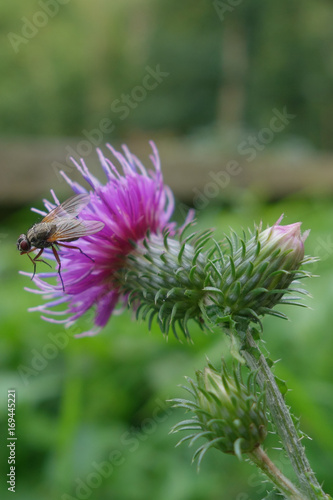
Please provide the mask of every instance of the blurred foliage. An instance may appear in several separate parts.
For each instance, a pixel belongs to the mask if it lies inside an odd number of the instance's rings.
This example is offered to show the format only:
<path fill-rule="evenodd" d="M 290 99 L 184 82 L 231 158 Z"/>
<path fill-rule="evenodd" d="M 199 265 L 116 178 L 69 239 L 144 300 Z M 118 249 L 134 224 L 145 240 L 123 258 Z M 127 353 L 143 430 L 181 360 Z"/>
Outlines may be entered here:
<path fill-rule="evenodd" d="M 255 130 L 266 125 L 272 114 L 272 109 L 285 107 L 299 118 L 291 123 L 287 134 L 316 148 L 331 149 L 333 86 L 332 31 L 333 5 L 323 0 L 318 2 L 290 0 L 275 2 L 250 1 L 225 8 L 228 3 L 221 0 L 178 1 L 174 0 L 125 0 L 109 2 L 105 0 L 59 3 L 55 0 L 36 0 L 29 2 L 14 0 L 0 5 L 0 27 L 4 37 L 0 50 L 2 73 L 0 85 L 0 134 L 50 136 L 55 135 L 82 136 L 82 131 L 96 128 L 102 119 L 109 118 L 113 123 L 112 138 L 132 134 L 136 130 L 159 130 L 174 134 L 189 134 L 208 127 L 220 126 L 238 130 Z M 143 99 L 134 90 L 143 83 L 148 67 L 169 73 L 155 89 L 149 90 Z M 126 121 L 118 101 L 133 93 L 138 96 L 132 100 Z M 53 6 L 54 15 L 45 13 L 46 9 Z"/>
<path fill-rule="evenodd" d="M 6 400 L 8 387 L 17 390 L 17 500 L 28 500 L 84 498 L 77 494 L 87 494 L 87 498 L 125 500 L 174 500 L 260 499 L 268 485 L 262 485 L 260 475 L 248 464 L 214 450 L 205 457 L 199 475 L 191 462 L 192 450 L 184 446 L 174 448 L 179 436 L 168 435 L 170 428 L 185 415 L 179 410 L 171 410 L 165 400 L 183 395 L 183 391 L 176 386 L 183 383 L 185 375 L 194 376 L 194 370 L 204 367 L 206 354 L 217 366 L 222 352 L 228 357 L 228 342 L 221 332 L 203 334 L 195 324 L 192 329 L 193 343 L 178 343 L 171 335 L 167 343 L 155 325 L 149 334 L 146 323 L 134 322 L 129 312 L 113 317 L 103 332 L 94 338 L 76 339 L 60 325 L 45 323 L 36 312 L 27 313 L 27 308 L 41 303 L 40 296 L 27 293 L 22 288 L 32 286 L 27 277 L 17 275 L 17 269 L 31 270 L 30 260 L 16 253 L 15 240 L 27 223 L 27 210 L 12 215 L 1 229 L 1 269 L 0 308 L 2 331 L 0 342 L 1 367 L 0 384 L 1 403 L 0 426 L 6 433 Z M 333 435 L 331 423 L 333 379 L 331 356 L 333 345 L 332 335 L 333 255 L 330 229 L 333 223 L 333 204 L 329 201 L 295 198 L 267 206 L 239 201 L 225 210 L 214 208 L 200 213 L 199 227 L 215 226 L 219 236 L 231 226 L 236 230 L 253 225 L 254 221 L 272 224 L 284 211 L 286 223 L 302 220 L 304 229 L 311 228 L 311 233 L 306 243 L 306 251 L 318 254 L 322 260 L 311 270 L 321 276 L 307 281 L 306 286 L 315 297 L 306 301 L 313 309 L 285 307 L 291 322 L 268 317 L 264 322 L 264 339 L 273 359 L 283 359 L 276 366 L 276 374 L 286 380 L 290 389 L 287 398 L 297 416 L 301 416 L 301 427 L 313 440 L 305 443 L 313 466 L 328 492 L 333 490 L 332 469 Z M 286 473 L 292 475 L 282 452 L 271 450 L 269 446 L 279 446 L 274 435 L 264 444 Z M 93 474 L 104 461 L 111 467 L 105 478 Z M 7 470 L 7 449 L 3 445 L 0 450 L 1 470 Z M 87 327 L 88 319 L 79 324 L 79 330 Z M 83 484 L 91 484 L 89 494 Z M 27 368 L 35 371 L 27 374 Z"/>

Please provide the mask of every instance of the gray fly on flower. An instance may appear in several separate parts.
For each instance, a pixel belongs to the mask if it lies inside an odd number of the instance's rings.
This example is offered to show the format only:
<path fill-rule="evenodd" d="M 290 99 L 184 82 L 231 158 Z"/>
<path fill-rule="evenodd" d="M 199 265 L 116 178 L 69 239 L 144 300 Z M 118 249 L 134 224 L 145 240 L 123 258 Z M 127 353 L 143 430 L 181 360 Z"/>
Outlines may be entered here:
<path fill-rule="evenodd" d="M 85 221 L 77 218 L 82 209 L 89 203 L 90 199 L 89 194 L 79 194 L 70 198 L 61 204 L 60 203 L 54 208 L 43 218 L 41 222 L 35 224 L 28 230 L 27 234 L 21 234 L 18 239 L 17 246 L 21 255 L 27 254 L 34 266 L 33 279 L 36 272 L 36 262 L 43 262 L 50 265 L 40 258 L 46 248 L 51 248 L 54 256 L 58 264 L 58 273 L 62 286 L 64 292 L 65 290 L 61 274 L 61 262 L 55 246 L 79 250 L 80 252 L 93 261 L 93 259 L 84 253 L 78 246 L 68 245 L 63 242 L 73 242 L 84 236 L 88 236 L 99 232 L 104 226 L 103 222 L 95 221 Z M 39 252 L 32 259 L 29 254 L 39 248 Z"/>
<path fill-rule="evenodd" d="M 127 294 L 122 291 L 117 275 L 118 271 L 124 267 L 127 256 L 133 251 L 133 245 L 142 240 L 148 233 L 157 235 L 166 230 L 171 236 L 176 234 L 176 224 L 169 221 L 174 209 L 174 200 L 172 192 L 163 182 L 158 153 L 155 145 L 151 143 L 153 153 L 150 157 L 154 170 L 146 170 L 138 158 L 124 146 L 122 154 L 107 144 L 107 146 L 122 170 L 122 175 L 116 165 L 99 150 L 97 151 L 107 182 L 103 185 L 90 173 L 84 161 L 79 164 L 72 158 L 76 167 L 90 186 L 90 191 L 68 178 L 64 172 L 60 172 L 76 194 L 80 196 L 89 197 L 89 201 L 80 211 L 81 224 L 90 225 L 96 220 L 103 228 L 99 231 L 81 238 L 80 243 L 81 252 L 70 248 L 63 247 L 60 254 L 62 265 L 62 283 L 54 287 L 46 279 L 57 278 L 57 273 L 39 273 L 33 279 L 39 290 L 27 288 L 31 292 L 45 295 L 47 302 L 29 310 L 42 312 L 42 319 L 56 323 L 64 323 L 67 327 L 91 308 L 95 307 L 95 328 L 81 335 L 94 335 L 106 325 L 117 304 L 127 302 Z M 54 194 L 54 202 L 44 201 L 45 207 L 49 213 L 32 209 L 46 218 L 55 211 L 59 203 Z M 44 255 L 53 260 L 55 256 L 46 248 Z M 53 309 L 61 304 L 67 304 L 62 312 Z M 190 212 L 187 222 L 193 217 Z M 65 318 L 60 319 L 61 313 Z"/>

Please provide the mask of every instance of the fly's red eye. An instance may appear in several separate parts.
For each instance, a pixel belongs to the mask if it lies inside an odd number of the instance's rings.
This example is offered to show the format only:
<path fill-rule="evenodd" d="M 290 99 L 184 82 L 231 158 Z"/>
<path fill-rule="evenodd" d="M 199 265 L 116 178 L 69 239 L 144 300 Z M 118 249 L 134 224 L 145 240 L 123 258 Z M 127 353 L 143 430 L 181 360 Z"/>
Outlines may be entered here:
<path fill-rule="evenodd" d="M 23 251 L 28 251 L 29 249 L 29 243 L 25 240 L 24 240 L 20 242 L 20 249 Z"/>

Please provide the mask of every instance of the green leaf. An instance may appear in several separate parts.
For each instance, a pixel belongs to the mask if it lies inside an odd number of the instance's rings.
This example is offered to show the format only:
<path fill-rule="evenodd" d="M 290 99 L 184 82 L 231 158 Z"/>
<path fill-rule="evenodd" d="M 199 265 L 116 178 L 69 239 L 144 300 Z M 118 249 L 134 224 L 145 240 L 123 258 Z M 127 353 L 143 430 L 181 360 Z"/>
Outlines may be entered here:
<path fill-rule="evenodd" d="M 280 391 L 283 396 L 288 392 L 288 388 L 286 382 L 283 380 L 276 376 L 274 377 Z"/>
<path fill-rule="evenodd" d="M 274 361 L 270 358 L 267 357 L 265 358 L 267 363 L 270 368 L 274 365 Z"/>
<path fill-rule="evenodd" d="M 248 352 L 254 356 L 256 360 L 259 360 L 260 356 L 260 350 L 259 352 L 258 348 L 254 347 L 250 347 L 246 350 L 248 350 Z"/>
<path fill-rule="evenodd" d="M 251 334 L 254 340 L 256 341 L 260 340 L 261 336 L 260 338 L 260 330 L 254 326 L 252 326 L 251 329 Z"/>
<path fill-rule="evenodd" d="M 230 348 L 230 352 L 234 359 L 240 363 L 244 365 L 245 361 L 243 357 L 240 353 L 240 349 L 241 347 L 239 339 L 234 335 L 232 334 L 230 334 L 231 344 Z"/>

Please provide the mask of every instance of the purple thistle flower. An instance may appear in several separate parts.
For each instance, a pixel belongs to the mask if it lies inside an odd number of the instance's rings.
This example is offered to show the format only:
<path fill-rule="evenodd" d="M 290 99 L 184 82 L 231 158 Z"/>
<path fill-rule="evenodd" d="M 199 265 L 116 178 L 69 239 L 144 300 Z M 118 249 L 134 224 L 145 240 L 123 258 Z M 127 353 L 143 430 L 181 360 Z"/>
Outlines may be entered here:
<path fill-rule="evenodd" d="M 158 153 L 155 144 L 150 142 L 153 153 L 150 157 L 155 169 L 147 171 L 138 158 L 123 145 L 123 154 L 117 151 L 108 144 L 107 147 L 121 166 L 122 176 L 111 160 L 105 157 L 101 151 L 97 150 L 101 165 L 107 178 L 107 182 L 104 186 L 90 173 L 82 158 L 80 165 L 72 158 L 73 163 L 91 187 L 90 195 L 91 201 L 80 213 L 79 217 L 84 220 L 96 220 L 105 223 L 104 229 L 95 234 L 80 238 L 79 245 L 84 254 L 74 249 L 61 248 L 60 254 L 65 292 L 59 282 L 57 286 L 53 286 L 43 279 L 57 276 L 57 272 L 36 274 L 34 281 L 40 290 L 25 288 L 34 293 L 43 294 L 47 302 L 29 310 L 43 312 L 42 318 L 53 323 L 63 323 L 68 326 L 94 306 L 95 310 L 94 329 L 77 336 L 96 334 L 105 326 L 118 303 L 127 303 L 127 297 L 120 289 L 114 276 L 124 265 L 127 256 L 133 249 L 133 242 L 137 243 L 149 233 L 160 234 L 166 230 L 172 237 L 176 232 L 176 224 L 169 221 L 174 209 L 174 201 L 172 192 L 163 182 Z M 60 173 L 76 193 L 86 193 L 87 190 L 67 177 L 65 173 Z M 43 200 L 48 212 L 60 203 L 52 191 L 54 202 Z M 66 304 L 65 310 L 59 311 L 52 309 L 61 304 Z M 44 250 L 48 258 L 54 259 L 50 251 Z M 44 216 L 47 212 L 31 209 Z M 62 320 L 53 317 L 64 315 Z M 193 215 L 189 214 L 187 222 Z"/>

